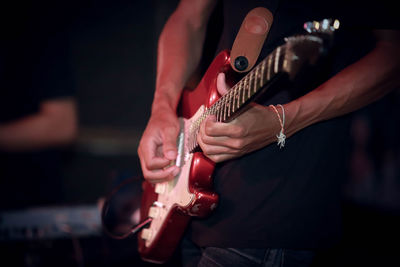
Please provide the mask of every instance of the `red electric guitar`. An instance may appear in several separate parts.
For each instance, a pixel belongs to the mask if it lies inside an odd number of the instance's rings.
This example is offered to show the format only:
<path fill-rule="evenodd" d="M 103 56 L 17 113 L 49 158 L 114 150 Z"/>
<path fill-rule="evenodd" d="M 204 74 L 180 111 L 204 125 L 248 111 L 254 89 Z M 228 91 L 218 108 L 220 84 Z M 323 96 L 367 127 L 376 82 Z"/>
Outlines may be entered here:
<path fill-rule="evenodd" d="M 216 208 L 219 196 L 212 191 L 212 176 L 215 164 L 200 152 L 196 139 L 201 122 L 209 115 L 215 115 L 219 122 L 228 122 L 245 110 L 249 103 L 253 101 L 266 90 L 272 86 L 273 81 L 285 76 L 293 79 L 302 67 L 308 64 L 315 64 L 326 49 L 326 44 L 339 25 L 338 21 L 324 20 L 320 22 L 305 23 L 304 27 L 309 33 L 286 38 L 285 43 L 277 48 L 236 84 L 222 97 L 218 94 L 216 86 L 217 75 L 221 72 L 227 73 L 228 78 L 231 71 L 229 51 L 222 51 L 213 61 L 196 89 L 192 91 L 184 90 L 181 102 L 181 112 L 180 116 L 181 128 L 177 141 L 178 155 L 175 164 L 181 168 L 180 173 L 171 181 L 154 184 L 143 182 L 143 194 L 141 206 L 141 220 L 149 222 L 148 228 L 144 228 L 138 235 L 139 253 L 144 260 L 159 263 L 165 262 L 174 252 L 192 216 L 199 217 L 207 216 Z"/>

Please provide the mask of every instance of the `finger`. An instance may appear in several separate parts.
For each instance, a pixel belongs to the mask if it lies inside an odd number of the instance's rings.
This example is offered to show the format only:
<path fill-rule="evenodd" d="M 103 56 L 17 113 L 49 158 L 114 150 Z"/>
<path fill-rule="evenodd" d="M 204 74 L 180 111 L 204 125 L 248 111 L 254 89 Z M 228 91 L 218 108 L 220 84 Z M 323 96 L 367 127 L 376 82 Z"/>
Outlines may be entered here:
<path fill-rule="evenodd" d="M 216 155 L 212 155 L 207 157 L 210 158 L 213 162 L 218 163 L 222 162 L 239 157 L 239 155 L 231 154 L 220 154 Z"/>
<path fill-rule="evenodd" d="M 201 143 L 206 147 L 221 147 L 221 149 L 216 150 L 219 151 L 216 153 L 236 153 L 242 150 L 246 147 L 247 143 L 245 139 L 240 139 L 225 137 L 216 137 L 202 136 L 202 134 L 199 138 Z M 225 150 L 223 149 L 222 148 L 225 148 Z"/>
<path fill-rule="evenodd" d="M 198 143 L 200 146 L 203 152 L 203 154 L 214 162 L 221 162 L 220 155 L 224 155 L 222 154 L 211 154 L 206 152 L 209 150 L 209 146 L 205 145 L 202 141 L 200 137 L 198 137 Z"/>
<path fill-rule="evenodd" d="M 207 136 L 216 137 L 224 137 L 239 138 L 245 135 L 246 131 L 241 127 L 238 125 L 233 124 L 235 123 L 223 123 L 207 118 L 205 122 L 204 123 L 204 132 Z"/>
<path fill-rule="evenodd" d="M 219 140 L 218 139 L 213 137 L 214 136 L 209 136 L 206 132 L 206 125 L 208 125 L 208 121 L 211 121 L 211 123 L 215 122 L 215 116 L 210 116 L 206 118 L 205 122 L 203 122 L 200 126 L 199 133 L 197 137 L 199 143 L 210 145 L 217 145 L 219 144 Z M 207 127 L 211 127 L 213 126 L 209 126 Z"/>
<path fill-rule="evenodd" d="M 177 156 L 176 140 L 177 138 L 178 133 L 178 129 L 175 127 L 168 127 L 163 129 L 162 133 L 163 145 L 163 149 L 164 157 L 168 159 L 169 160 L 175 160 Z"/>
<path fill-rule="evenodd" d="M 224 136 L 211 136 L 207 134 L 205 129 L 206 127 L 204 122 L 200 127 L 200 130 L 198 136 L 198 142 L 205 145 L 215 145 L 220 146 L 226 141 L 228 137 Z"/>
<path fill-rule="evenodd" d="M 153 171 L 149 173 L 143 173 L 144 178 L 148 181 L 152 183 L 156 183 L 168 181 L 172 180 L 175 176 L 172 172 L 172 171 L 161 170 L 159 171 Z"/>
<path fill-rule="evenodd" d="M 204 154 L 208 156 L 214 155 L 229 154 L 236 154 L 240 152 L 239 150 L 224 146 L 217 146 L 209 145 L 205 145 L 204 148 L 202 148 Z"/>
<path fill-rule="evenodd" d="M 171 161 L 163 157 L 158 156 L 157 154 L 157 150 L 159 146 L 154 139 L 144 139 L 141 143 L 138 150 L 139 157 L 143 160 L 143 163 L 145 163 L 145 167 L 150 170 L 160 169 L 166 167 L 169 163 Z"/>
<path fill-rule="evenodd" d="M 239 153 L 239 150 L 235 145 L 236 140 L 234 139 L 229 138 L 225 137 L 210 137 L 203 134 L 204 129 L 205 128 L 201 129 L 199 134 L 197 138 L 198 143 L 202 149 L 203 153 L 207 155 L 226 154 L 232 154 Z"/>
<path fill-rule="evenodd" d="M 228 91 L 231 88 L 227 85 L 225 77 L 225 73 L 222 72 L 218 74 L 217 79 L 217 89 L 219 94 L 221 95 L 225 95 Z"/>
<path fill-rule="evenodd" d="M 162 169 L 168 166 L 171 162 L 170 160 L 163 158 L 152 158 L 154 159 L 148 162 L 147 161 L 146 168 L 149 170 L 155 170 Z"/>
<path fill-rule="evenodd" d="M 176 166 L 172 166 L 164 169 L 160 169 L 152 170 L 147 169 L 146 165 L 141 158 L 142 171 L 144 178 L 149 181 L 154 183 L 159 182 L 161 182 L 169 180 L 175 177 L 179 172 L 179 168 Z"/>

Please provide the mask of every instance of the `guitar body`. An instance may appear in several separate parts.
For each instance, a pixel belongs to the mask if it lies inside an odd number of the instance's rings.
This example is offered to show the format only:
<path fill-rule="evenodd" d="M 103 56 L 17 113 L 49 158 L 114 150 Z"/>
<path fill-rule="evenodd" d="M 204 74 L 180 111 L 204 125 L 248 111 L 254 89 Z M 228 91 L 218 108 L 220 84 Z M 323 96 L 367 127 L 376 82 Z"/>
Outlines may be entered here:
<path fill-rule="evenodd" d="M 139 252 L 143 260 L 159 263 L 164 263 L 174 252 L 180 241 L 192 216 L 199 217 L 204 217 L 208 215 L 216 208 L 219 196 L 212 191 L 212 173 L 216 164 L 199 152 L 190 153 L 187 149 L 187 133 L 193 121 L 202 114 L 203 110 L 214 104 L 219 97 L 216 85 L 217 75 L 221 72 L 227 72 L 231 71 L 229 60 L 229 51 L 222 51 L 214 60 L 201 81 L 195 90 L 183 90 L 178 116 L 181 116 L 181 132 L 178 141 L 178 156 L 177 163 L 181 168 L 181 172 L 175 177 L 173 181 L 156 184 L 152 184 L 146 181 L 143 182 L 143 193 L 141 207 L 141 221 L 151 216 L 153 220 L 149 227 L 142 230 L 138 237 Z"/>

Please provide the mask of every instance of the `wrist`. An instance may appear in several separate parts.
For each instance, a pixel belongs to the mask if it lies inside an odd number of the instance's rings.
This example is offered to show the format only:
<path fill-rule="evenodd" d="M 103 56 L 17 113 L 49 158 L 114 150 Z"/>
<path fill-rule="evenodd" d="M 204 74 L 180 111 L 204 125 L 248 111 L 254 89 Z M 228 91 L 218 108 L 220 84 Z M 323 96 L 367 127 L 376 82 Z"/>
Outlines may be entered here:
<path fill-rule="evenodd" d="M 152 105 L 151 111 L 151 115 L 159 114 L 176 113 L 176 108 L 172 107 L 172 105 L 166 102 L 162 102 L 154 101 Z"/>
<path fill-rule="evenodd" d="M 286 136 L 290 136 L 299 131 L 319 121 L 318 116 L 319 112 L 311 109 L 307 107 L 304 102 L 301 98 L 292 101 L 284 105 L 285 110 L 286 114 L 286 124 L 285 122 Z"/>
<path fill-rule="evenodd" d="M 151 110 L 152 114 L 154 113 L 165 112 L 169 112 L 176 113 L 177 106 L 180 98 L 180 90 L 178 90 L 175 86 L 169 85 L 162 85 L 164 86 L 157 87 L 156 92 L 155 92 Z"/>
<path fill-rule="evenodd" d="M 269 105 L 269 109 L 270 107 L 274 112 L 279 122 L 280 129 L 278 134 L 276 134 L 277 140 L 277 145 L 281 148 L 283 148 L 285 145 L 286 138 L 285 131 L 285 111 L 284 107 L 280 104 L 279 104 L 275 106 L 273 105 Z"/>

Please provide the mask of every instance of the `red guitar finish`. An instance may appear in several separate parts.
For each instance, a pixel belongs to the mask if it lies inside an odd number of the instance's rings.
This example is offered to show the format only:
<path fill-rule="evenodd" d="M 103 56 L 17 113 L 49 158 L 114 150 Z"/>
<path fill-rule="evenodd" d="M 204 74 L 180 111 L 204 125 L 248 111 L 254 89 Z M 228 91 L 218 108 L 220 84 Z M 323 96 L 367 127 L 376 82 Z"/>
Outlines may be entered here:
<path fill-rule="evenodd" d="M 173 253 L 181 239 L 188 224 L 192 216 L 203 217 L 208 215 L 216 206 L 218 201 L 218 197 L 212 190 L 212 174 L 214 169 L 215 163 L 206 157 L 200 152 L 195 152 L 192 157 L 190 169 L 188 177 L 181 176 L 177 179 L 188 179 L 188 190 L 195 195 L 188 206 L 181 206 L 175 203 L 166 216 L 165 222 L 157 232 L 157 236 L 153 239 L 150 245 L 146 244 L 146 240 L 140 235 L 138 236 L 139 252 L 142 258 L 147 261 L 162 263 L 166 261 Z M 229 61 L 229 51 L 222 51 L 214 60 L 206 72 L 203 78 L 195 90 L 184 90 L 182 95 L 180 109 L 180 116 L 187 119 L 191 118 L 202 105 L 209 107 L 220 97 L 217 90 L 216 84 L 217 76 L 220 72 L 229 72 L 231 69 Z M 149 216 L 149 210 L 154 204 L 158 197 L 154 184 L 144 181 L 143 184 L 143 192 L 141 208 L 141 219 L 143 220 Z"/>

